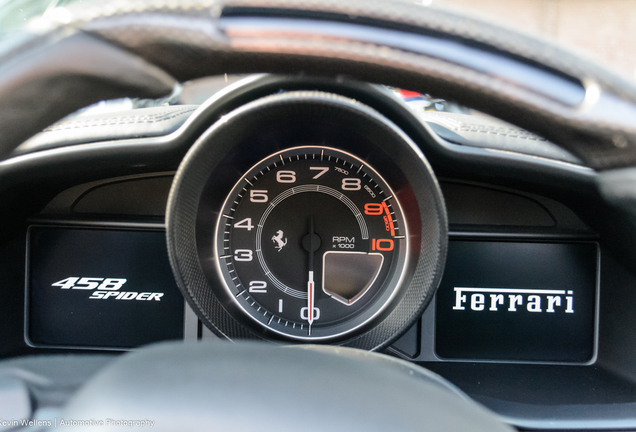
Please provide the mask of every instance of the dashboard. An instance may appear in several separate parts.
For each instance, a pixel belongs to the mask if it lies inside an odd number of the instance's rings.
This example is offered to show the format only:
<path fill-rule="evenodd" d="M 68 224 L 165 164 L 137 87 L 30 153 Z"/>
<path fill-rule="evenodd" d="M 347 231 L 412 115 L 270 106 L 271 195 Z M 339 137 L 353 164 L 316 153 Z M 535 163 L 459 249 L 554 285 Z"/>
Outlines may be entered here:
<path fill-rule="evenodd" d="M 636 342 L 632 315 L 634 275 L 626 266 L 620 217 L 598 197 L 593 171 L 580 165 L 576 157 L 527 132 L 486 116 L 424 111 L 421 98 L 408 100 L 384 87 L 353 81 L 291 76 L 256 75 L 225 85 L 199 106 L 184 104 L 74 117 L 59 122 L 20 146 L 0 167 L 20 184 L 3 183 L 4 200 L 13 210 L 5 215 L 0 252 L 6 292 L 1 314 L 3 333 L 0 354 L 5 358 L 31 354 L 101 352 L 108 355 L 164 340 L 256 340 L 279 344 L 307 343 L 332 344 L 380 351 L 433 370 L 516 427 L 531 429 L 600 429 L 636 427 L 636 388 L 631 350 Z M 57 168 L 55 173 L 36 170 L 44 157 Z M 119 165 L 124 158 L 133 167 L 139 159 L 138 173 L 130 174 Z"/>

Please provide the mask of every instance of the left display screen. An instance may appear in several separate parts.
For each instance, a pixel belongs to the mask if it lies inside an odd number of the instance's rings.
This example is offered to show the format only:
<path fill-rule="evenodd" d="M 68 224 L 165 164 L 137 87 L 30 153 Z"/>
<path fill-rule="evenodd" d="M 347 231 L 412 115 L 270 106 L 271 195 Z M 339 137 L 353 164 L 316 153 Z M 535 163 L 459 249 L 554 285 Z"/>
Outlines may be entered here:
<path fill-rule="evenodd" d="M 182 339 L 184 326 L 184 300 L 174 280 L 169 263 L 164 232 L 105 229 L 91 229 L 33 226 L 29 229 L 27 263 L 27 296 L 25 336 L 28 343 L 35 346 L 90 348 L 132 348 L 148 343 L 172 339 Z"/>

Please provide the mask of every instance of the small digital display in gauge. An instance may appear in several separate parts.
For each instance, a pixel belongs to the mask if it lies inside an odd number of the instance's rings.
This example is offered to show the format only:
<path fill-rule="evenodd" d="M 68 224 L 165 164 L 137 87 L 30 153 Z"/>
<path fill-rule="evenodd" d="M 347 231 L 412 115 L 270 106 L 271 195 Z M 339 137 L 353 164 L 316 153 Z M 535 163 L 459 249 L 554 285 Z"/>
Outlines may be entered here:
<path fill-rule="evenodd" d="M 184 300 L 174 280 L 168 258 L 164 232 L 145 231 L 43 227 L 30 227 L 28 244 L 27 307 L 26 339 L 29 343 L 36 346 L 76 347 L 81 348 L 130 348 L 157 341 L 183 338 Z"/>
<path fill-rule="evenodd" d="M 595 316 L 598 262 L 598 246 L 594 243 L 537 243 L 474 241 L 450 241 L 445 274 L 436 297 L 436 354 L 447 359 L 586 363 L 594 358 Z"/>

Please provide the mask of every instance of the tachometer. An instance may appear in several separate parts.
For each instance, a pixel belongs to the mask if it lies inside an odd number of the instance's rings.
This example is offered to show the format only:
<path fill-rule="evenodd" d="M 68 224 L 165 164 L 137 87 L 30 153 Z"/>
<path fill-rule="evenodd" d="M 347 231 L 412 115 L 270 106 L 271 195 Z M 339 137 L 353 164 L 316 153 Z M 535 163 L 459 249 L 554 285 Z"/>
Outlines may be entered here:
<path fill-rule="evenodd" d="M 266 328 L 286 336 L 299 339 L 321 339 L 338 337 L 364 324 L 384 308 L 393 297 L 404 271 L 408 239 L 408 230 L 397 199 L 389 186 L 373 168 L 349 153 L 326 147 L 297 147 L 273 154 L 257 164 L 238 181 L 225 202 L 217 224 L 215 245 L 221 273 L 226 286 L 243 311 Z"/>
<path fill-rule="evenodd" d="M 337 344 L 366 349 L 378 349 L 390 343 L 418 319 L 431 298 L 441 278 L 447 243 L 447 222 L 442 196 L 433 172 L 415 143 L 397 126 L 376 111 L 355 100 L 328 93 L 302 91 L 277 94 L 248 103 L 221 118 L 198 139 L 181 163 L 171 190 L 167 212 L 167 236 L 169 256 L 178 285 L 202 323 L 219 336 L 229 339 L 254 339 Z M 398 103 L 391 94 L 368 85 L 365 90 L 386 101 L 384 107 Z"/>

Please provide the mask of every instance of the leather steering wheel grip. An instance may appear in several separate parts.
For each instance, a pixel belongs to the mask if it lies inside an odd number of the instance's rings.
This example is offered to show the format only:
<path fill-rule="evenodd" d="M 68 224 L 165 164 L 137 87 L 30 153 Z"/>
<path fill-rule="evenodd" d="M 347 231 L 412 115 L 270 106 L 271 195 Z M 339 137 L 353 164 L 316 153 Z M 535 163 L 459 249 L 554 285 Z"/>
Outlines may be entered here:
<path fill-rule="evenodd" d="M 69 419 L 122 419 L 155 421 L 152 431 L 195 431 L 204 430 L 227 431 L 350 431 L 509 432 L 513 430 L 440 377 L 408 362 L 382 355 L 348 348 L 325 346 L 280 347 L 261 343 L 173 343 L 154 345 L 118 358 L 96 375 L 69 401 L 60 418 Z M 121 426 L 105 425 L 103 431 L 121 430 Z M 79 430 L 93 431 L 92 425 Z"/>
<path fill-rule="evenodd" d="M 155 97 L 169 93 L 172 83 L 169 75 L 180 81 L 218 73 L 270 72 L 333 75 L 344 74 L 355 78 L 434 94 L 493 115 L 537 133 L 571 151 L 587 165 L 598 170 L 634 166 L 636 160 L 636 87 L 631 81 L 545 41 L 452 12 L 409 3 L 380 0 L 210 0 L 177 1 L 167 0 L 117 0 L 64 9 L 31 23 L 29 32 L 0 54 L 0 109 L 4 114 L 0 120 L 0 157 L 5 157 L 13 148 L 57 119 L 94 101 L 120 96 Z M 91 55 L 90 61 L 63 48 L 71 40 Z M 45 55 L 59 49 L 58 55 Z"/>

